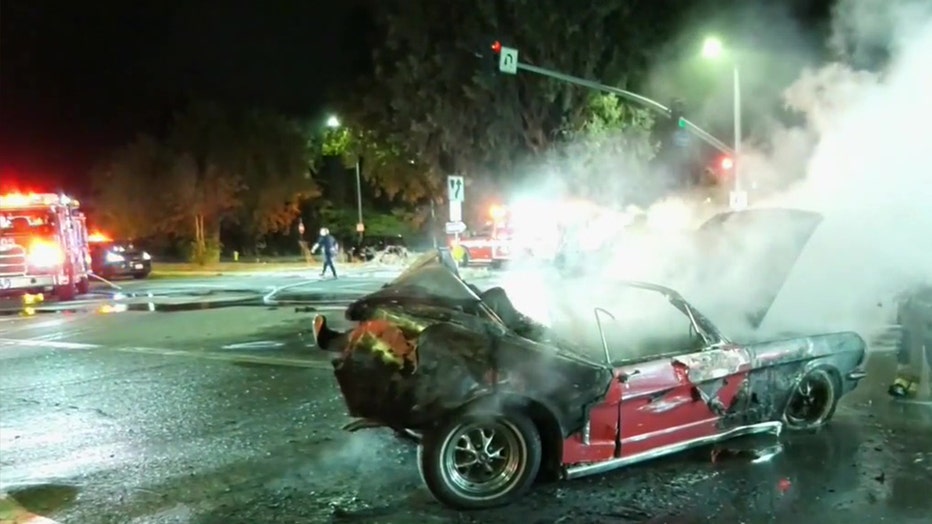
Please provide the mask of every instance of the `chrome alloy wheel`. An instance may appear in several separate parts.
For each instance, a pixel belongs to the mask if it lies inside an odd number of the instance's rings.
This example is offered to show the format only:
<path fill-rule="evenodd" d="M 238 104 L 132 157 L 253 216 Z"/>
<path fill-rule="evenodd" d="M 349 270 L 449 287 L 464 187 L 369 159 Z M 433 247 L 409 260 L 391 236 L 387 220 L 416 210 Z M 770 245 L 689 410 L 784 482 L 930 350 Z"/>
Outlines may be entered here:
<path fill-rule="evenodd" d="M 460 496 L 478 500 L 497 497 L 501 493 L 510 489 L 519 481 L 527 464 L 528 455 L 527 444 L 519 429 L 505 419 L 485 422 L 475 422 L 461 425 L 449 434 L 442 447 L 442 474 L 447 478 L 449 486 L 459 492 Z"/>

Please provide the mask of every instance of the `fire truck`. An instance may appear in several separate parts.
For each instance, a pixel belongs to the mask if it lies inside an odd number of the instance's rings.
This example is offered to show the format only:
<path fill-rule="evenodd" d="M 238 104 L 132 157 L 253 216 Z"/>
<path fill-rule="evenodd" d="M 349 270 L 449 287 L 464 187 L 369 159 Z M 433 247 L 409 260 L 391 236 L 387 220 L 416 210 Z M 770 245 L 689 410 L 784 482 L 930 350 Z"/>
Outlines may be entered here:
<path fill-rule="evenodd" d="M 512 234 L 511 213 L 508 208 L 500 207 L 493 207 L 491 213 L 493 220 L 491 255 L 491 267 L 498 268 L 511 259 L 513 254 L 513 241 Z"/>
<path fill-rule="evenodd" d="M 490 221 L 486 223 L 482 229 L 473 233 L 465 235 L 459 238 L 457 247 L 457 241 L 451 239 L 450 244 L 456 260 L 463 267 L 471 265 L 484 264 L 501 265 L 502 260 L 496 261 L 496 253 L 500 258 L 502 254 L 501 246 L 508 241 L 510 233 L 507 222 L 507 209 L 500 206 L 493 206 L 490 210 Z"/>
<path fill-rule="evenodd" d="M 0 294 L 5 295 L 20 293 L 40 293 L 51 292 L 61 300 L 69 300 L 79 293 L 86 293 L 89 287 L 90 257 L 85 216 L 79 209 L 79 202 L 65 195 L 36 193 L 24 194 L 0 194 Z"/>

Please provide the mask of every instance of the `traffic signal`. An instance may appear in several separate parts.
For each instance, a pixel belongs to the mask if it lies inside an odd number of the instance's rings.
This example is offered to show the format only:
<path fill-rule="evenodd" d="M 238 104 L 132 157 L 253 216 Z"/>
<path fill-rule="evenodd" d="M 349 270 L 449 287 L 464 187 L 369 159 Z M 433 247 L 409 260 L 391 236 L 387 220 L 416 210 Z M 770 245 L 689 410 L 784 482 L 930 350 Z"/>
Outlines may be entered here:
<path fill-rule="evenodd" d="M 680 128 L 686 128 L 686 121 L 683 117 L 684 111 L 684 103 L 681 99 L 676 99 L 671 103 L 670 108 L 670 116 L 672 121 Z"/>
<path fill-rule="evenodd" d="M 503 46 L 501 39 L 492 38 L 491 35 L 474 39 L 472 46 L 472 54 L 482 62 L 482 68 L 486 70 L 490 73 L 498 73 L 500 56 Z"/>

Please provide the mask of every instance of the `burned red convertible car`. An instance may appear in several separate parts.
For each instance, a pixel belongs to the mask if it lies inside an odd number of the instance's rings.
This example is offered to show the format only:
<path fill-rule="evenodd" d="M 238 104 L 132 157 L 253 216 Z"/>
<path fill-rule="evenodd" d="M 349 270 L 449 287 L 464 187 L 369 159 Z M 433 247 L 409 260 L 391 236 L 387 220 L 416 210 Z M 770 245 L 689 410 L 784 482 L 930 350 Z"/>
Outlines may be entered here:
<path fill-rule="evenodd" d="M 481 292 L 461 279 L 448 251 L 425 254 L 390 284 L 350 305 L 345 315 L 358 326 L 343 333 L 330 329 L 324 316 L 315 318 L 316 341 L 322 349 L 341 352 L 333 361 L 336 378 L 351 416 L 359 419 L 345 428 L 386 427 L 418 437 L 418 465 L 427 488 L 441 502 L 457 509 L 477 509 L 505 504 L 526 492 L 536 479 L 546 476 L 569 479 L 598 473 L 740 435 L 818 428 L 830 420 L 840 397 L 854 389 L 864 376 L 865 342 L 856 333 L 844 332 L 749 344 L 734 344 L 677 292 L 662 286 L 637 282 L 617 283 L 618 292 L 644 293 L 669 307 L 673 314 L 652 331 L 637 314 L 626 324 L 620 313 L 594 308 L 593 343 L 561 339 L 555 331 L 518 312 L 500 287 Z M 640 312 L 653 315 L 653 308 L 643 307 Z"/>

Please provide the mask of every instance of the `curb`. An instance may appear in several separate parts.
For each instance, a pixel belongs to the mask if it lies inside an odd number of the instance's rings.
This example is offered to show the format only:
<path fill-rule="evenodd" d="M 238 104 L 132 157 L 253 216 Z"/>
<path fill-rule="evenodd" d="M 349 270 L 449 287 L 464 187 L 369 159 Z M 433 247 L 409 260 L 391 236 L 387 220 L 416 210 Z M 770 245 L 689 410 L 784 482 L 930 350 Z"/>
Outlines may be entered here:
<path fill-rule="evenodd" d="M 14 500 L 14 499 L 5 493 L 0 493 L 0 524 L 62 524 L 57 521 L 31 513 Z"/>

